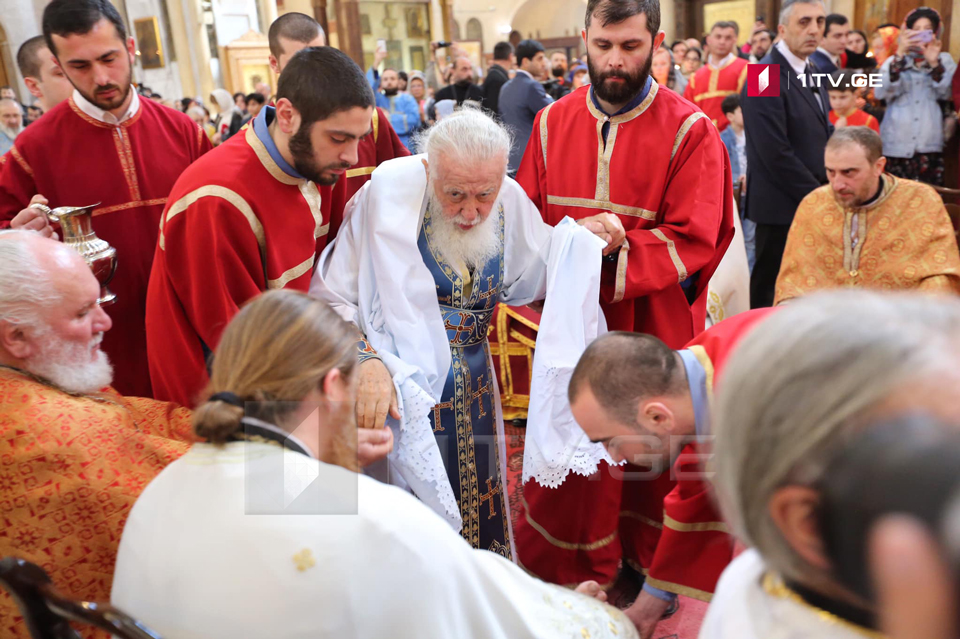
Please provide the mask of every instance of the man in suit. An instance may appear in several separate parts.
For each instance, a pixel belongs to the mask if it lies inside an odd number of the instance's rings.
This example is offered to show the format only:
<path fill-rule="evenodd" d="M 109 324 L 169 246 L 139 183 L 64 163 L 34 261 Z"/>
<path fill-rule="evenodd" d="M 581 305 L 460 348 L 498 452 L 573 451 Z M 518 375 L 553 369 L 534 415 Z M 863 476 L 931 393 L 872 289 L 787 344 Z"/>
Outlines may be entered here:
<path fill-rule="evenodd" d="M 777 29 L 781 39 L 762 60 L 761 64 L 779 64 L 781 94 L 777 97 L 749 97 L 749 82 L 740 95 L 746 133 L 747 169 L 746 188 L 746 216 L 757 224 L 756 239 L 756 258 L 751 281 L 751 306 L 755 308 L 772 306 L 775 286 L 788 233 L 797 207 L 807 194 L 827 182 L 824 165 L 824 150 L 832 129 L 828 119 L 829 98 L 825 87 L 814 87 L 809 74 L 820 72 L 807 61 L 817 47 L 824 29 L 825 13 L 822 0 L 784 0 Z M 807 75 L 806 86 L 798 79 L 798 75 Z"/>
<path fill-rule="evenodd" d="M 482 87 L 484 95 L 482 103 L 483 108 L 495 115 L 499 114 L 499 98 L 502 87 L 510 80 L 509 71 L 514 65 L 514 47 L 508 42 L 501 42 L 495 45 L 493 53 L 493 63 L 490 67 Z"/>
<path fill-rule="evenodd" d="M 538 79 L 546 73 L 547 63 L 544 47 L 537 41 L 529 39 L 520 42 L 516 49 L 516 57 L 519 68 L 515 77 L 504 85 L 500 94 L 499 109 L 502 120 L 514 136 L 509 163 L 509 175 L 515 175 L 525 151 L 527 143 L 532 132 L 535 117 L 539 111 L 554 101 L 547 93 Z"/>
<path fill-rule="evenodd" d="M 842 57 L 846 49 L 847 41 L 847 35 L 850 30 L 849 22 L 846 16 L 839 14 L 831 14 L 826 17 L 823 42 L 810 57 L 811 61 L 821 73 L 831 73 L 844 66 Z"/>

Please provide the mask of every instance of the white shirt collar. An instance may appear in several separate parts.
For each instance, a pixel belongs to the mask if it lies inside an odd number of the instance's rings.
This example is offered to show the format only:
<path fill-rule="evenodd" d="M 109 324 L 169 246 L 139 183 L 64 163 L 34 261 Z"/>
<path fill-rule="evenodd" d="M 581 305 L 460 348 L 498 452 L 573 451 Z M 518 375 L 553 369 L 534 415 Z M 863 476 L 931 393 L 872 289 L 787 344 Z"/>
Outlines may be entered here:
<path fill-rule="evenodd" d="M 719 69 L 723 67 L 731 62 L 737 57 L 735 52 L 731 52 L 726 56 L 722 59 L 721 59 L 717 65 L 711 64 L 714 57 L 711 53 L 708 58 L 708 65 L 715 68 Z"/>
<path fill-rule="evenodd" d="M 786 59 L 797 75 L 803 75 L 806 73 L 807 61 L 796 56 L 789 48 L 782 39 L 776 46 L 778 50 Z"/>
<path fill-rule="evenodd" d="M 822 47 L 818 47 L 817 50 L 823 54 L 834 63 L 834 65 L 839 67 L 840 56 L 835 56 L 830 53 Z"/>
<path fill-rule="evenodd" d="M 132 98 L 127 110 L 119 120 L 111 113 L 103 110 L 90 102 L 86 99 L 75 89 L 73 93 L 73 99 L 78 108 L 85 114 L 98 121 L 112 126 L 116 126 L 134 116 L 138 111 L 140 107 L 140 101 L 136 87 L 131 86 Z"/>
<path fill-rule="evenodd" d="M 528 72 L 522 69 L 517 69 L 516 73 L 521 74 L 523 74 L 532 79 L 534 79 L 532 75 Z"/>

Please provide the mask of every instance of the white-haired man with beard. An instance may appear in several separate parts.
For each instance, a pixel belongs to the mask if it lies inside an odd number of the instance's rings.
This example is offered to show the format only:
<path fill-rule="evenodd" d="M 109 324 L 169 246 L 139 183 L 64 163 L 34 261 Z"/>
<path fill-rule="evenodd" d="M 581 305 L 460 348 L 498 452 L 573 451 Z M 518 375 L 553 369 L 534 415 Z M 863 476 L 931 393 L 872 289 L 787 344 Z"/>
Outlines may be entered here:
<path fill-rule="evenodd" d="M 829 556 L 831 545 L 821 507 L 825 473 L 831 461 L 857 433 L 881 421 L 919 413 L 951 424 L 960 421 L 960 395 L 951 391 L 960 385 L 960 304 L 954 299 L 847 291 L 812 294 L 778 311 L 743 339 L 726 367 L 716 406 L 714 436 L 715 483 L 724 514 L 734 531 L 751 549 L 734 559 L 722 576 L 700 632 L 700 639 L 755 639 L 775 637 L 798 639 L 849 639 L 884 636 L 876 631 L 878 608 L 843 585 Z M 909 569 L 901 571 L 905 584 L 915 577 Z M 918 623 L 911 636 L 928 637 Z"/>
<path fill-rule="evenodd" d="M 6 154 L 13 146 L 15 140 L 19 134 L 23 129 L 23 118 L 20 106 L 14 99 L 4 98 L 0 100 L 0 156 Z"/>
<path fill-rule="evenodd" d="M 451 523 L 475 547 L 512 557 L 511 530 L 504 478 L 505 452 L 497 389 L 487 341 L 488 326 L 499 301 L 520 306 L 544 298 L 550 285 L 566 292 L 553 298 L 555 312 L 545 308 L 542 339 L 549 317 L 555 320 L 557 334 L 582 342 L 597 333 L 599 279 L 603 249 L 621 243 L 624 230 L 612 214 L 578 224 L 570 220 L 554 229 L 547 225 L 518 184 L 506 176 L 511 143 L 508 131 L 478 109 L 465 108 L 442 120 L 426 134 L 419 145 L 427 154 L 385 162 L 350 204 L 340 234 L 320 259 L 310 292 L 329 302 L 344 318 L 357 324 L 363 334 L 357 415 L 360 428 L 382 428 L 388 414 L 395 419 L 396 448 L 380 478 L 406 486 Z"/>
<path fill-rule="evenodd" d="M 103 602 L 109 597 L 118 542 L 129 510 L 145 485 L 167 465 L 185 453 L 192 438 L 190 411 L 150 399 L 123 397 L 110 387 L 114 371 L 99 344 L 113 322 L 97 304 L 101 286 L 78 252 L 35 231 L 0 231 L 0 381 L 0 490 L 7 505 L 0 520 L 7 534 L 0 535 L 0 556 L 17 556 L 42 566 L 66 596 Z M 15 637 L 29 637 L 25 623 L 11 621 L 17 617 L 10 598 L 0 598 L 0 618 Z"/>

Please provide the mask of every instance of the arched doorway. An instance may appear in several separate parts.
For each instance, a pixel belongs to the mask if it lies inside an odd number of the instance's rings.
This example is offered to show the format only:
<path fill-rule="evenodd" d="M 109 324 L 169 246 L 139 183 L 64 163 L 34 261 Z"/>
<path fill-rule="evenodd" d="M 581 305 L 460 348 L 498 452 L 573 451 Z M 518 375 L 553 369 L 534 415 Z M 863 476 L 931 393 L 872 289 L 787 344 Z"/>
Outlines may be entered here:
<path fill-rule="evenodd" d="M 466 39 L 479 41 L 481 44 L 481 50 L 485 50 L 483 43 L 483 30 L 481 22 L 476 18 L 471 18 L 466 25 Z"/>

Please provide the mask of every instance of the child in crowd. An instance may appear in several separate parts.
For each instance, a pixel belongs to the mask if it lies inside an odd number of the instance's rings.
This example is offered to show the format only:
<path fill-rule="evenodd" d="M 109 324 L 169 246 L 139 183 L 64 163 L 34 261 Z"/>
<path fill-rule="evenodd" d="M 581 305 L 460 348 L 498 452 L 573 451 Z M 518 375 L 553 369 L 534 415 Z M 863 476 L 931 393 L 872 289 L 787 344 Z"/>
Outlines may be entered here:
<path fill-rule="evenodd" d="M 867 126 L 879 134 L 879 124 L 876 118 L 857 107 L 857 88 L 852 85 L 852 72 L 848 69 L 839 69 L 831 74 L 828 90 L 831 108 L 829 115 L 830 122 L 837 128 L 848 126 Z"/>
<path fill-rule="evenodd" d="M 744 123 L 738 94 L 730 94 L 721 102 L 721 110 L 730 123 L 720 134 L 721 139 L 725 144 L 730 160 L 733 184 L 741 186 L 740 200 L 736 202 L 740 215 L 743 229 L 749 267 L 752 273 L 756 253 L 755 242 L 756 226 L 754 222 L 744 217 L 745 187 L 747 164 Z"/>

